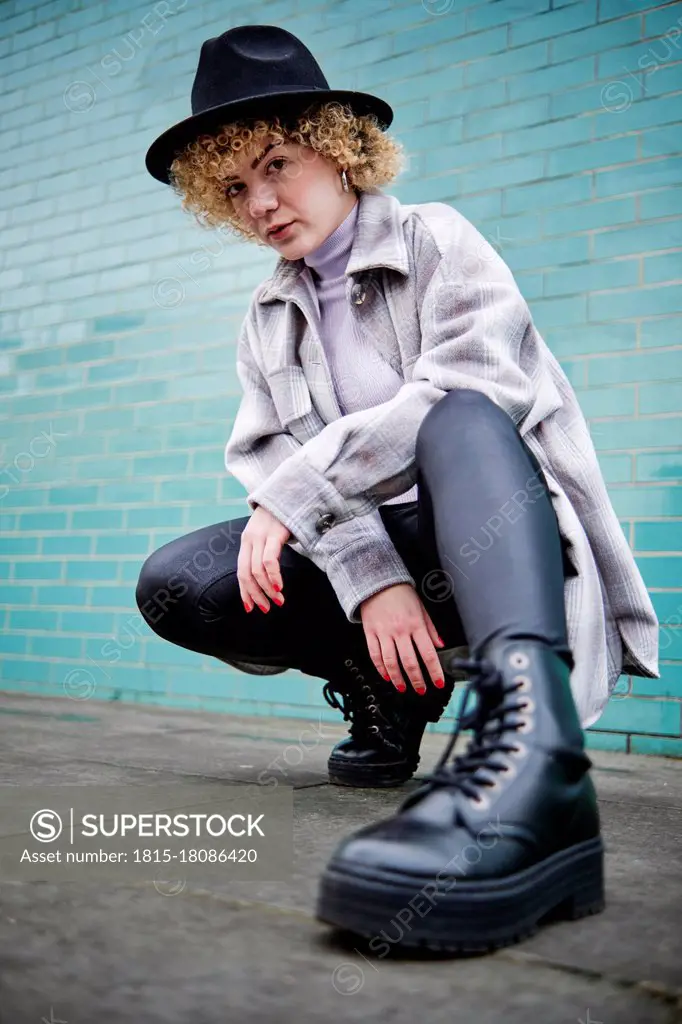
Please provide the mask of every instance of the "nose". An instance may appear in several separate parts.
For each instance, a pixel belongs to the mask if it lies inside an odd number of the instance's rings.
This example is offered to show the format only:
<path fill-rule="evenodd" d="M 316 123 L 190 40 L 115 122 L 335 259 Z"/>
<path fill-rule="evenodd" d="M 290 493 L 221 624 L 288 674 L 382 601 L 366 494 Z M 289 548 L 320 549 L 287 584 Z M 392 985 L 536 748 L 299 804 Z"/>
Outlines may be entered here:
<path fill-rule="evenodd" d="M 266 212 L 277 208 L 278 202 L 274 190 L 262 184 L 248 199 L 248 207 L 249 213 L 253 220 L 257 221 L 264 216 Z"/>

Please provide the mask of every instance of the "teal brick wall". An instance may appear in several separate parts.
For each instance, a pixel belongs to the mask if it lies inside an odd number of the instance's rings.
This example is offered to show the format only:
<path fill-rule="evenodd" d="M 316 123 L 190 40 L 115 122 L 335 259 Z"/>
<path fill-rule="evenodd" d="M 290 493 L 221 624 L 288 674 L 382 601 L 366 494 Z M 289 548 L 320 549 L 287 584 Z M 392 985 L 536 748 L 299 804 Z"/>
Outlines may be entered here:
<path fill-rule="evenodd" d="M 332 85 L 377 92 L 396 109 L 392 130 L 409 152 L 409 169 L 389 190 L 406 202 L 442 201 L 458 207 L 500 251 L 514 273 L 539 328 L 577 389 L 615 506 L 661 618 L 661 680 L 623 678 L 589 743 L 613 749 L 681 755 L 682 653 L 682 5 L 641 0 L 456 0 L 262 0 L 257 4 L 176 0 L 142 6 L 135 0 L 6 0 L 0 7 L 1 96 L 0 219 L 2 238 L 0 349 L 0 689 L 265 714 L 338 717 L 321 699 L 321 682 L 297 672 L 259 679 L 164 642 L 148 631 L 135 605 L 134 590 L 141 563 L 160 544 L 202 525 L 247 514 L 243 489 L 223 471 L 222 452 L 239 400 L 234 344 L 251 292 L 274 267 L 275 256 L 199 228 L 143 169 L 144 152 L 157 133 L 189 114 L 189 94 L 201 41 L 239 23 L 281 24 L 301 36 L 319 58 Z"/>

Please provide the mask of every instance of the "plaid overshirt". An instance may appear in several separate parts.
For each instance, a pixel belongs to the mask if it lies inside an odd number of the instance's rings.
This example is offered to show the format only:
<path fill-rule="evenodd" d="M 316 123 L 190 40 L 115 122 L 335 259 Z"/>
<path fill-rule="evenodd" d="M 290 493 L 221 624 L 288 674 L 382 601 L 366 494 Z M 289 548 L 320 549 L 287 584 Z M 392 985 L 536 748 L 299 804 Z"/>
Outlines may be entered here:
<path fill-rule="evenodd" d="M 416 584 L 388 536 L 377 507 L 407 490 L 417 481 L 416 434 L 425 414 L 452 388 L 480 390 L 508 414 L 542 468 L 576 574 L 564 580 L 568 634 L 575 661 L 571 683 L 584 727 L 596 721 L 621 672 L 658 678 L 658 623 L 650 598 L 610 500 L 585 418 L 566 375 L 539 333 L 512 273 L 497 251 L 461 213 L 446 203 L 403 204 L 396 198 L 374 189 L 359 195 L 358 220 L 346 272 L 348 301 L 353 316 L 405 382 L 391 401 L 343 416 L 338 405 L 317 325 L 310 271 L 303 260 L 279 260 L 272 275 L 256 288 L 238 338 L 237 373 L 244 392 L 225 451 L 225 466 L 245 488 L 250 509 L 262 505 L 290 530 L 289 546 L 314 562 L 327 576 L 350 622 L 361 623 L 360 602 L 396 582 Z M 253 664 L 254 673 L 273 671 L 271 666 Z M 243 662 L 230 662 L 249 672 Z"/>

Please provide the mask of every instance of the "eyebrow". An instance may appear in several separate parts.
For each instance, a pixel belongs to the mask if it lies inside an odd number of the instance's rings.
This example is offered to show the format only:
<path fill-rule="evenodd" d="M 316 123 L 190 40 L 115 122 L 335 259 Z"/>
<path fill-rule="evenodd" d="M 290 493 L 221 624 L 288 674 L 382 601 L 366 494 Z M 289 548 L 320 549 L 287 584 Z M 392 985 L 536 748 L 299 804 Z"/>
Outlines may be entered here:
<path fill-rule="evenodd" d="M 251 169 L 255 169 L 265 157 L 270 150 L 281 143 L 276 142 L 271 142 L 266 148 L 262 154 L 254 159 L 251 165 Z M 221 183 L 224 184 L 238 180 L 238 176 L 228 176 L 227 178 L 221 179 Z"/>

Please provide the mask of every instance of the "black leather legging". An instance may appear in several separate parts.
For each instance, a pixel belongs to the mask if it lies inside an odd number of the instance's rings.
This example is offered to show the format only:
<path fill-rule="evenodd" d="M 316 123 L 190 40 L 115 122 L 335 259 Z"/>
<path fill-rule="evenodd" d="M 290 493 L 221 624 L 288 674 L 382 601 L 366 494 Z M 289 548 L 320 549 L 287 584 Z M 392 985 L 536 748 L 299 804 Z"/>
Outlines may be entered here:
<path fill-rule="evenodd" d="M 575 573 L 561 539 L 554 511 L 539 464 L 521 439 L 510 417 L 479 391 L 459 390 L 448 392 L 425 416 L 416 439 L 419 501 L 380 506 L 379 511 L 389 535 L 417 585 L 417 591 L 447 647 L 467 644 L 473 655 L 495 634 L 534 636 L 567 647 L 563 576 Z M 205 526 L 164 545 L 145 560 L 136 589 L 138 607 L 153 631 L 181 647 L 219 658 L 275 664 L 328 678 L 341 658 L 369 656 L 362 624 L 349 622 L 326 575 L 304 556 L 284 544 L 280 559 L 285 604 L 280 608 L 270 601 L 270 611 L 245 613 L 236 576 L 241 534 L 250 516 Z"/>

